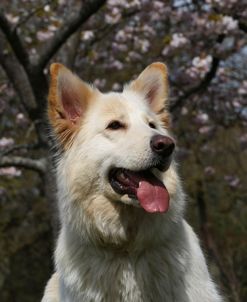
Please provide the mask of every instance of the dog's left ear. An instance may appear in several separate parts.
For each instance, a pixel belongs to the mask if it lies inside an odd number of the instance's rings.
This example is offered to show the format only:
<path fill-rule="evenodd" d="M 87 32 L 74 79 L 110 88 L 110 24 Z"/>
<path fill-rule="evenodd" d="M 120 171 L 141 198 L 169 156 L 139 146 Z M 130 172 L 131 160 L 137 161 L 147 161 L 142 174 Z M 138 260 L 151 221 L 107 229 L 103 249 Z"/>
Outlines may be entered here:
<path fill-rule="evenodd" d="M 152 110 L 156 113 L 160 113 L 163 109 L 167 107 L 168 91 L 168 81 L 167 68 L 165 64 L 157 62 L 150 65 L 141 73 L 137 79 L 130 83 L 130 89 L 142 94 L 149 104 Z"/>

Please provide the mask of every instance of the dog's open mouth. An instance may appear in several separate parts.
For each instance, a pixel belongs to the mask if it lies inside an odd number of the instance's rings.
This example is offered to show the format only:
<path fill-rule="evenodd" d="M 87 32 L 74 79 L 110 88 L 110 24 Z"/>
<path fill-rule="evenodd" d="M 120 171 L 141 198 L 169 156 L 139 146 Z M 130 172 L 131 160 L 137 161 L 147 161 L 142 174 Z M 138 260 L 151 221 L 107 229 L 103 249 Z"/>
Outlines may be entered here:
<path fill-rule="evenodd" d="M 138 200 L 142 208 L 148 212 L 152 213 L 155 212 L 166 212 L 169 207 L 169 194 L 166 188 L 162 182 L 149 170 L 138 171 L 131 171 L 126 169 L 120 168 L 115 168 L 110 171 L 109 176 L 109 180 L 112 187 L 117 193 L 122 195 L 127 194 L 130 198 L 134 198 Z"/>

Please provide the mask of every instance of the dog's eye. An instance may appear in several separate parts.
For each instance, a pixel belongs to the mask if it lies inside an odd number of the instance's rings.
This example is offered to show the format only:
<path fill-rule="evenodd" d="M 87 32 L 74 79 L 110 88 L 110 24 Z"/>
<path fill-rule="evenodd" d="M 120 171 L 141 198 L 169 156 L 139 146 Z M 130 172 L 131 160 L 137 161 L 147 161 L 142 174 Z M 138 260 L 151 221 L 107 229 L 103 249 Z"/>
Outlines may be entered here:
<path fill-rule="evenodd" d="M 121 129 L 119 128 L 124 128 L 124 126 L 121 122 L 117 121 L 112 121 L 112 123 L 111 121 L 107 127 L 107 129 L 116 130 Z"/>
<path fill-rule="evenodd" d="M 153 122 L 149 122 L 149 127 L 155 129 L 156 129 L 156 127 L 154 123 Z"/>

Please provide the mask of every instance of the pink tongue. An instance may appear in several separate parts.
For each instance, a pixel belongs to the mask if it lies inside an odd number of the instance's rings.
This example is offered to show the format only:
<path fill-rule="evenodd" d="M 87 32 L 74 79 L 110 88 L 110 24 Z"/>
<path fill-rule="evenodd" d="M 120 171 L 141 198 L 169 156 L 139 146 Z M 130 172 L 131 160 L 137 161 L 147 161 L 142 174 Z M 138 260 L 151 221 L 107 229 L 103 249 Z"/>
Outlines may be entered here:
<path fill-rule="evenodd" d="M 167 190 L 163 183 L 154 177 L 153 177 L 147 181 L 147 179 L 143 179 L 139 182 L 139 186 L 137 189 L 137 197 L 141 205 L 146 211 L 151 213 L 156 212 L 165 212 L 168 210 L 169 206 L 169 195 Z"/>

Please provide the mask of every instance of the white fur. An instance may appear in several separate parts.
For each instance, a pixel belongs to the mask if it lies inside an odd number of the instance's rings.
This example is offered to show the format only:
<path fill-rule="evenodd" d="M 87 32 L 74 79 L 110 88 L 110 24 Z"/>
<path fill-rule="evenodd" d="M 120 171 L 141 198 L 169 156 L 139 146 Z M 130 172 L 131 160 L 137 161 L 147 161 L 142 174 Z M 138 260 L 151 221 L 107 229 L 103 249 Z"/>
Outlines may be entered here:
<path fill-rule="evenodd" d="M 150 148 L 150 138 L 155 134 L 171 135 L 162 126 L 157 116 L 149 108 L 140 95 L 128 88 L 122 93 L 98 94 L 97 100 L 87 111 L 80 129 L 72 145 L 61 157 L 57 166 L 57 174 L 58 194 L 61 228 L 55 255 L 56 271 L 46 288 L 42 302 L 117 302 L 165 302 L 218 302 L 222 301 L 210 276 L 196 235 L 183 218 L 185 199 L 174 161 L 166 173 L 154 172 L 164 183 L 170 195 L 170 207 L 168 212 L 164 214 L 157 213 L 151 214 L 138 207 L 138 203 L 127 196 L 120 196 L 112 190 L 107 177 L 110 168 L 118 166 L 134 170 L 145 169 L 152 155 Z M 105 131 L 107 124 L 112 120 L 120 120 L 127 125 L 127 130 L 113 131 Z M 155 122 L 158 129 L 151 129 L 148 125 L 149 120 Z"/>

